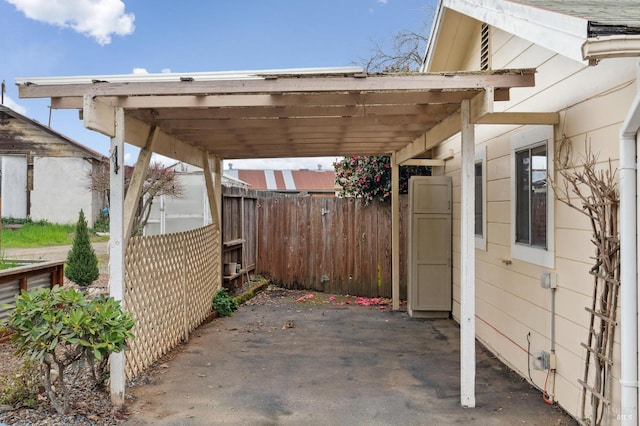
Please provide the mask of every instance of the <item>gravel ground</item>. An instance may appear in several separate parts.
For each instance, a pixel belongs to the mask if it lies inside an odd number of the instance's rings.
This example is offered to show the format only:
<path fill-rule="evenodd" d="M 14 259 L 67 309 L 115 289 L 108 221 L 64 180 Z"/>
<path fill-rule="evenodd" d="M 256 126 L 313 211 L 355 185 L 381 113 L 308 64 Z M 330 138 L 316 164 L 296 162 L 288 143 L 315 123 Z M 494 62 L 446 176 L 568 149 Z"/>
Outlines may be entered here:
<path fill-rule="evenodd" d="M 54 426 L 80 425 L 107 426 L 120 425 L 129 417 L 127 407 L 132 401 L 128 400 L 124 407 L 118 410 L 111 405 L 108 387 L 104 389 L 94 389 L 89 383 L 78 380 L 71 388 L 71 407 L 68 414 L 60 416 L 50 404 L 42 388 L 33 407 L 0 405 L 0 425 L 4 424 L 20 426 Z M 23 365 L 23 359 L 15 354 L 15 346 L 9 342 L 0 344 L 0 384 L 3 378 L 11 377 Z M 128 384 L 129 388 L 154 383 L 156 375 L 163 373 L 168 362 L 184 349 L 187 345 L 179 345 L 156 363 L 144 373 Z M 269 286 L 268 291 L 259 293 L 252 299 L 246 302 L 247 305 L 271 305 L 280 303 L 280 299 L 296 297 L 301 297 L 306 292 L 285 290 L 277 287 Z M 107 273 L 102 273 L 99 278 L 89 289 L 90 293 L 108 292 L 108 277 Z M 66 280 L 64 285 L 73 285 Z M 133 398 L 130 392 L 126 398 Z"/>
<path fill-rule="evenodd" d="M 30 408 L 18 405 L 14 406 L 0 405 L 0 422 L 10 425 L 119 425 L 126 417 L 126 410 L 114 410 L 110 402 L 110 396 L 107 389 L 94 389 L 88 382 L 78 379 L 71 389 L 71 397 L 72 405 L 68 415 L 59 415 L 50 405 L 43 388 L 37 398 L 34 407 Z M 8 342 L 0 345 L 0 378 L 10 378 L 15 372 L 19 370 L 23 363 L 22 357 L 15 355 L 15 346 Z M 90 295 L 108 291 L 108 274 L 102 273 L 89 289 Z M 69 281 L 65 279 L 65 285 L 73 285 Z"/>

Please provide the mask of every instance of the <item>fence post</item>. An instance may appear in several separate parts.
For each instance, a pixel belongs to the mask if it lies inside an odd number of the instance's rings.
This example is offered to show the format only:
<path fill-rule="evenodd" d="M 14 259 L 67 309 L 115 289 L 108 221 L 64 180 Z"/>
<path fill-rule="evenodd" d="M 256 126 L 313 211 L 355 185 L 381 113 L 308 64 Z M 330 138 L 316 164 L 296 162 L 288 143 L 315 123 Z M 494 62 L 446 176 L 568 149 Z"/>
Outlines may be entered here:
<path fill-rule="evenodd" d="M 188 259 L 187 254 L 186 241 L 187 240 L 183 239 L 182 244 L 182 288 L 183 310 L 183 324 L 184 342 L 188 341 L 189 337 L 189 327 L 187 299 L 187 278 L 188 274 L 187 261 Z"/>

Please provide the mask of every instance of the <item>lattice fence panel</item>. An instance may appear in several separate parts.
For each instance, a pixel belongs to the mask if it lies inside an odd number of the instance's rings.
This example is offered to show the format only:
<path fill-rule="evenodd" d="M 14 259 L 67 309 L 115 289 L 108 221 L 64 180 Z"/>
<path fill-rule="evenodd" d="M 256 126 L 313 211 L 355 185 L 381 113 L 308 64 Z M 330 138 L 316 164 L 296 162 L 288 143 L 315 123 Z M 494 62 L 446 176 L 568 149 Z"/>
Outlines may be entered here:
<path fill-rule="evenodd" d="M 220 261 L 219 232 L 212 225 L 195 230 L 171 234 L 131 238 L 128 243 L 125 259 L 125 306 L 127 311 L 132 312 L 136 319 L 136 324 L 132 331 L 136 337 L 129 344 L 126 354 L 126 373 L 128 381 L 134 378 L 180 342 L 188 339 L 189 332 L 196 328 L 207 316 L 211 311 L 212 299 L 220 284 Z"/>

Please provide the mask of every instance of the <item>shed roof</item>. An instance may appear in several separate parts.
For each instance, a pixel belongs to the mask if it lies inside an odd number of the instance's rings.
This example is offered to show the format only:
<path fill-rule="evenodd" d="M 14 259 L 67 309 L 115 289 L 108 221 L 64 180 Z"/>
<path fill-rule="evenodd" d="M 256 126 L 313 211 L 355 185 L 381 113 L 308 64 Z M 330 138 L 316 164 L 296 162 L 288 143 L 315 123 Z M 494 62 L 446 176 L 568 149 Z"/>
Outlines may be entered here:
<path fill-rule="evenodd" d="M 335 192 L 336 187 L 335 182 L 335 171 L 331 170 L 283 170 L 261 169 L 257 170 L 247 169 L 232 169 L 230 170 L 225 170 L 225 174 L 241 180 L 251 185 L 251 189 L 260 190 L 287 191 Z"/>
<path fill-rule="evenodd" d="M 60 133 L 50 127 L 43 124 L 35 120 L 25 116 L 6 106 L 0 104 L 0 117 L 1 119 L 3 114 L 37 128 L 52 135 L 71 146 L 75 149 L 84 153 L 90 158 L 97 160 L 102 160 L 105 158 L 103 155 Z M 3 131 L 2 123 L 0 121 L 0 135 Z M 1 135 L 0 139 L 3 139 Z"/>
<path fill-rule="evenodd" d="M 426 151 L 430 139 L 441 141 L 458 132 L 460 126 L 443 126 L 460 111 L 460 103 L 490 92 L 490 101 L 479 100 L 475 116 L 490 112 L 486 102 L 508 99 L 510 88 L 534 85 L 534 70 L 507 70 L 471 73 L 397 74 L 368 74 L 358 67 L 343 68 L 278 70 L 213 73 L 197 73 L 37 78 L 18 78 L 20 97 L 51 97 L 52 108 L 83 108 L 85 126 L 111 136 L 114 130 L 113 107 L 123 107 L 126 116 L 125 141 L 143 148 L 146 144 L 150 128 L 155 127 L 162 133 L 154 148 L 154 152 L 202 167 L 202 152 L 228 159 L 368 155 L 383 155 L 408 150 L 404 157 L 411 158 Z"/>

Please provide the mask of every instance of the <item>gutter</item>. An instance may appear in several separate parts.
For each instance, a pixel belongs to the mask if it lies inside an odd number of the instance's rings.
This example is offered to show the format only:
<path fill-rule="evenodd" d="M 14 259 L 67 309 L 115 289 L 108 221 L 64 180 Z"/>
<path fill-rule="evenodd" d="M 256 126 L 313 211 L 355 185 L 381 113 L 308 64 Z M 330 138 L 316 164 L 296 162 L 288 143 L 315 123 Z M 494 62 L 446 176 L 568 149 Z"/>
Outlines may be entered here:
<path fill-rule="evenodd" d="M 636 158 L 638 151 L 638 132 L 640 128 L 640 87 L 620 130 L 619 142 L 620 154 L 619 166 L 620 202 L 620 262 L 621 266 L 620 283 L 620 298 L 621 308 L 620 312 L 621 332 L 621 372 L 620 376 L 621 396 L 620 419 L 623 426 L 637 425 L 638 405 L 638 344 L 639 340 L 637 307 L 639 307 L 637 269 L 638 255 L 640 251 L 639 242 L 636 238 L 640 219 L 636 196 L 637 189 L 640 185 L 640 175 L 636 176 Z"/>
<path fill-rule="evenodd" d="M 623 57 L 636 57 L 640 56 L 640 35 L 612 35 L 610 36 L 605 36 L 592 38 L 588 38 L 581 47 L 583 59 L 588 60 L 590 65 L 596 65 L 601 59 Z"/>

